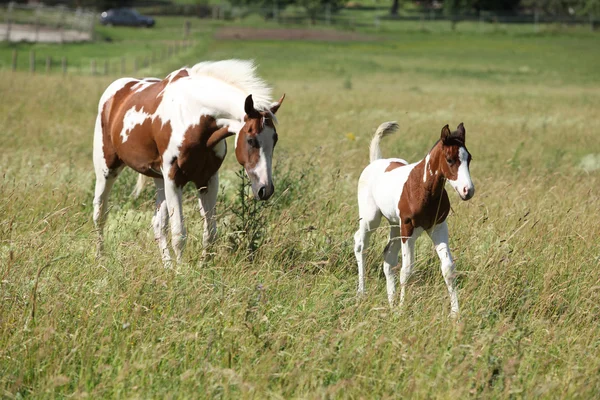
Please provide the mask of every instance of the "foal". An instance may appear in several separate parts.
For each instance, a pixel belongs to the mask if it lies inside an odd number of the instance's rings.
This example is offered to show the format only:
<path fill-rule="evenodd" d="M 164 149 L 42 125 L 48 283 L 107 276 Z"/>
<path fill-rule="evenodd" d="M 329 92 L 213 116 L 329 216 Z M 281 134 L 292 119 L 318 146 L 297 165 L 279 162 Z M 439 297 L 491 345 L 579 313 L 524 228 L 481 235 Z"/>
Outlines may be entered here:
<path fill-rule="evenodd" d="M 462 122 L 455 132 L 450 132 L 448 125 L 443 127 L 440 138 L 422 161 L 411 164 L 398 158 L 382 159 L 379 143 L 382 138 L 396 131 L 398 127 L 397 122 L 387 122 L 379 126 L 370 144 L 370 164 L 363 170 L 358 183 L 358 198 L 360 226 L 355 235 L 355 255 L 357 260 L 359 277 L 358 290 L 359 294 L 364 293 L 364 253 L 368 246 L 371 232 L 379 226 L 382 215 L 390 222 L 389 241 L 384 251 L 384 271 L 386 278 L 388 301 L 393 306 L 395 291 L 395 280 L 393 268 L 398 264 L 398 251 L 402 248 L 402 257 L 400 305 L 404 302 L 406 284 L 412 272 L 414 261 L 414 248 L 416 240 L 422 232 L 426 231 L 434 244 L 441 263 L 441 269 L 451 298 L 451 315 L 456 316 L 460 310 L 455 285 L 454 263 L 448 245 L 448 228 L 446 220 L 450 210 L 450 203 L 444 184 L 447 180 L 463 200 L 469 200 L 474 194 L 474 186 L 470 177 L 469 166 L 472 157 L 465 147 L 465 129 Z"/>
<path fill-rule="evenodd" d="M 102 244 L 102 233 L 106 218 L 108 197 L 114 182 L 125 166 L 154 179 L 157 191 L 155 214 L 152 223 L 164 263 L 169 267 L 171 260 L 167 239 L 167 230 L 170 221 L 172 245 L 177 261 L 181 260 L 186 238 L 182 209 L 182 187 L 190 181 L 197 187 L 200 210 L 205 219 L 203 245 L 208 245 L 216 236 L 215 206 L 218 192 L 218 172 L 227 152 L 226 137 L 236 135 L 235 152 L 237 160 L 245 169 L 251 183 L 254 197 L 266 201 L 274 192 L 271 167 L 274 148 L 278 138 L 274 123 L 276 114 L 285 96 L 275 103 L 270 101 L 270 88 L 255 73 L 255 66 L 251 61 L 226 60 L 217 62 L 205 62 L 175 71 L 162 80 L 123 78 L 112 83 L 102 95 L 99 105 L 94 136 L 93 157 L 96 175 L 93 219 L 99 234 L 99 252 Z"/>

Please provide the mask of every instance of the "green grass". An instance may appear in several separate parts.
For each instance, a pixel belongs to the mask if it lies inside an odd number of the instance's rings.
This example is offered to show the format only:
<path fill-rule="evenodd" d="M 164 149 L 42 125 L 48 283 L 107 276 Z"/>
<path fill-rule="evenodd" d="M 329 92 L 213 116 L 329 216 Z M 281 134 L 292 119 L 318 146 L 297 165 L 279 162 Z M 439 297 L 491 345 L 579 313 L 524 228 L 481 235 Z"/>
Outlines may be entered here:
<path fill-rule="evenodd" d="M 202 223 L 192 190 L 185 191 L 184 211 L 189 235 L 184 264 L 173 270 L 163 270 L 150 225 L 154 195 L 149 187 L 138 201 L 128 197 L 137 177 L 126 170 L 113 189 L 104 258 L 94 259 L 95 237 L 91 221 L 93 178 L 91 143 L 97 101 L 111 77 L 63 77 L 0 72 L 0 141 L 0 392 L 3 397 L 238 398 L 511 398 L 593 398 L 600 390 L 600 346 L 598 323 L 600 316 L 599 169 L 584 171 L 580 163 L 587 155 L 600 153 L 595 126 L 600 99 L 598 37 L 589 35 L 477 35 L 411 32 L 402 39 L 366 43 L 207 42 L 155 67 L 157 76 L 180 64 L 227 57 L 254 57 L 260 65 L 260 74 L 288 97 L 279 112 L 279 142 L 275 155 L 276 196 L 258 211 L 266 223 L 264 243 L 251 260 L 243 250 L 233 251 L 238 166 L 230 153 L 221 172 L 222 195 L 218 205 L 220 235 L 211 260 L 201 260 Z M 388 309 L 381 263 L 387 227 L 376 233 L 368 258 L 366 298 L 356 299 L 356 268 L 352 248 L 357 223 L 356 182 L 368 159 L 368 144 L 375 127 L 387 120 L 399 120 L 401 131 L 384 142 L 384 154 L 418 161 L 436 140 L 443 124 L 465 122 L 476 196 L 466 203 L 450 192 L 453 212 L 449 218 L 451 247 L 457 262 L 462 313 L 458 324 L 449 320 L 449 299 L 431 245 L 425 237 L 417 243 L 417 268 L 409 286 L 405 311 Z"/>

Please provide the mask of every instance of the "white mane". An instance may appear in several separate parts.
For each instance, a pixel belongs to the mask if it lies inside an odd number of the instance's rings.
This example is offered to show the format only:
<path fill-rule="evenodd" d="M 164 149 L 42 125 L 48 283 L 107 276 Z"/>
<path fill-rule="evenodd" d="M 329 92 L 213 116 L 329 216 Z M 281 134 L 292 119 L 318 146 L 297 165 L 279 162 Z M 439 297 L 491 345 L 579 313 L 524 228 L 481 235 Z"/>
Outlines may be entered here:
<path fill-rule="evenodd" d="M 188 70 L 190 77 L 199 76 L 206 76 L 214 78 L 229 84 L 239 89 L 247 95 L 252 95 L 254 105 L 257 110 L 268 110 L 271 105 L 271 89 L 256 73 L 256 66 L 252 60 L 247 60 L 229 59 L 231 60 L 199 62 Z"/>

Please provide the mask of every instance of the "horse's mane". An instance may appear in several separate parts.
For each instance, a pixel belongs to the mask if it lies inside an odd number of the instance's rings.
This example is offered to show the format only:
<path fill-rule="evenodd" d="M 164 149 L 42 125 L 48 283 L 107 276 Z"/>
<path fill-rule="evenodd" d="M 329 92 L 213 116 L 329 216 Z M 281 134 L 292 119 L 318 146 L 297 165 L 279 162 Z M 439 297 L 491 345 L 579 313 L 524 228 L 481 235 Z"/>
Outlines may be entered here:
<path fill-rule="evenodd" d="M 252 95 L 254 105 L 257 110 L 268 110 L 271 104 L 271 89 L 264 80 L 257 76 L 256 71 L 256 66 L 252 60 L 248 60 L 230 59 L 231 60 L 199 62 L 188 70 L 190 77 L 208 76 L 220 80 L 233 86 L 239 89 L 247 95 Z"/>

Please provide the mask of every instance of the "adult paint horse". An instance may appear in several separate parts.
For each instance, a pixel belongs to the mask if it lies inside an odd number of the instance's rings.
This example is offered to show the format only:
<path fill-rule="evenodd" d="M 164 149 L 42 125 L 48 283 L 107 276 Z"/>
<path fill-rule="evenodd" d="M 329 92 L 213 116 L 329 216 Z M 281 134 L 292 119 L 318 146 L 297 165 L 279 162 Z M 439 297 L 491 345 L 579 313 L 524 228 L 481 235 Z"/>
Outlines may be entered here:
<path fill-rule="evenodd" d="M 400 306 L 404 301 L 406 284 L 412 272 L 414 261 L 414 248 L 416 240 L 425 230 L 433 242 L 441 263 L 441 268 L 451 299 L 451 315 L 455 316 L 460 312 L 455 285 L 454 263 L 448 245 L 448 228 L 446 220 L 450 210 L 450 203 L 444 185 L 447 180 L 463 200 L 469 200 L 474 194 L 474 187 L 470 175 L 469 168 L 471 157 L 465 146 L 465 129 L 462 122 L 455 132 L 450 132 L 448 125 L 443 127 L 440 138 L 423 160 L 412 164 L 398 158 L 382 159 L 379 143 L 381 139 L 397 130 L 399 126 L 394 122 L 388 122 L 379 126 L 370 145 L 370 164 L 363 171 L 358 182 L 358 200 L 360 220 L 360 226 L 355 235 L 355 255 L 357 260 L 359 277 L 358 290 L 359 294 L 364 292 L 364 252 L 367 248 L 372 230 L 379 226 L 382 214 L 390 223 L 389 241 L 384 251 L 384 271 L 386 278 L 388 300 L 392 306 L 395 294 L 395 280 L 393 268 L 398 264 L 398 251 L 402 248 L 402 268 L 400 274 L 401 293 L 400 298 Z"/>
<path fill-rule="evenodd" d="M 122 78 L 112 83 L 103 94 L 99 104 L 94 136 L 93 157 L 96 175 L 93 219 L 99 233 L 99 252 L 102 245 L 109 193 L 119 173 L 126 165 L 143 175 L 153 178 L 157 189 L 156 204 L 152 225 L 165 265 L 170 265 L 171 259 L 167 238 L 167 229 L 170 222 L 172 245 L 177 261 L 181 260 L 186 238 L 182 209 L 182 187 L 190 181 L 197 187 L 200 210 L 205 219 L 203 240 L 204 247 L 214 240 L 216 234 L 215 207 L 218 190 L 218 171 L 227 152 L 226 138 L 236 134 L 235 151 L 237 160 L 245 169 L 250 180 L 255 198 L 266 201 L 274 192 L 271 169 L 273 152 L 277 139 L 275 115 L 285 97 L 274 103 L 270 101 L 270 89 L 255 73 L 255 67 L 251 61 L 227 60 L 215 62 L 205 62 L 175 71 L 162 80 L 153 78 L 145 79 Z"/>

